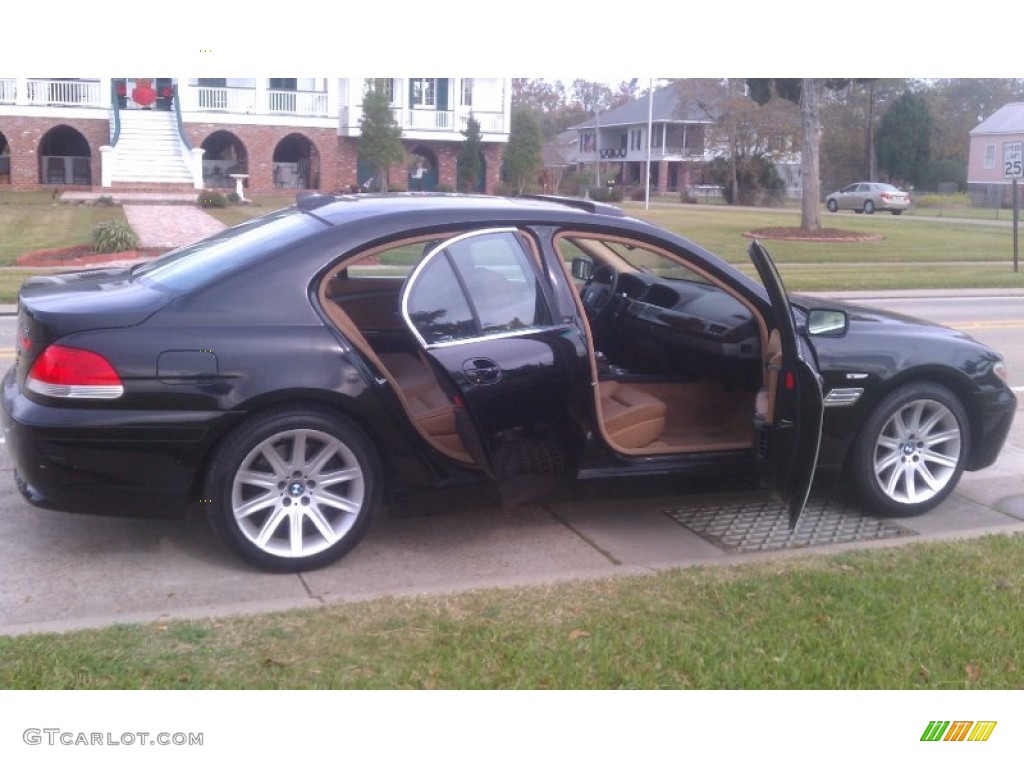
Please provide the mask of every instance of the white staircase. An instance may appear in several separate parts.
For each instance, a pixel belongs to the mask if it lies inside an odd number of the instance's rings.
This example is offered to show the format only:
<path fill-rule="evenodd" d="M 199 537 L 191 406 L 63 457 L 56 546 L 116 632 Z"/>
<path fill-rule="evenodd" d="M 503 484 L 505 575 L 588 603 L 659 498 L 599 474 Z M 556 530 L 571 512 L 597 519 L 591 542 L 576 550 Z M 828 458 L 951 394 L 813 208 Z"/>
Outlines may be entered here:
<path fill-rule="evenodd" d="M 120 110 L 120 133 L 116 148 L 116 160 L 111 175 L 111 183 L 191 185 L 193 180 L 191 172 L 183 156 L 182 142 L 179 136 L 174 112 L 154 110 Z"/>

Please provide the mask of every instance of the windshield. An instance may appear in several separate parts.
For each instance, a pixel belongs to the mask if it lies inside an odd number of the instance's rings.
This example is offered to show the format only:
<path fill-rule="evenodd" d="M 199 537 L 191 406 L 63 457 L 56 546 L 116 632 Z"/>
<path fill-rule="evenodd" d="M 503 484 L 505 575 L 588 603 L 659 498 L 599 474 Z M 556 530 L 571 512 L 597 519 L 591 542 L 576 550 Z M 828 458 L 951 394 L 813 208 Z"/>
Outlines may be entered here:
<path fill-rule="evenodd" d="M 207 284 L 242 265 L 298 240 L 325 226 L 323 222 L 292 209 L 285 209 L 230 228 L 218 234 L 167 254 L 134 269 L 130 277 L 177 291 L 183 291 Z"/>

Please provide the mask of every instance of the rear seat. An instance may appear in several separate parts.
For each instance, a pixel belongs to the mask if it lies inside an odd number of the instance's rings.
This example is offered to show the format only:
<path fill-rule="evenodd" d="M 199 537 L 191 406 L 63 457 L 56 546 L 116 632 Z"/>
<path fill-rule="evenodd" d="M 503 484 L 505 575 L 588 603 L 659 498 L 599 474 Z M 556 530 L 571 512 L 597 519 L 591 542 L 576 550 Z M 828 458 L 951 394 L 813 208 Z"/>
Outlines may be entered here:
<path fill-rule="evenodd" d="M 438 384 L 434 375 L 425 362 L 417 355 L 406 353 L 382 353 L 380 358 L 390 374 L 394 378 L 404 397 L 411 417 L 421 429 L 442 447 L 461 460 L 469 461 L 470 457 L 465 450 L 456 425 L 454 407 Z"/>

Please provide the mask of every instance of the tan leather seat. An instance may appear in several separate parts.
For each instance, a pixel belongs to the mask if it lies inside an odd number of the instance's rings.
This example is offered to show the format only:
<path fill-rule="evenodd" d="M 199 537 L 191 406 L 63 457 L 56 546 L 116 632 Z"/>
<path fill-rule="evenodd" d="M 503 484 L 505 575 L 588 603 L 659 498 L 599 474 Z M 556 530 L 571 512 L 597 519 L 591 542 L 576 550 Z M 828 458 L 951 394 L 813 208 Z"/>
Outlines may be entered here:
<path fill-rule="evenodd" d="M 636 449 L 645 447 L 659 438 L 665 428 L 667 408 L 666 403 L 634 386 L 614 381 L 600 381 L 599 385 L 600 403 L 604 429 L 610 440 L 617 446 L 623 449 Z"/>
<path fill-rule="evenodd" d="M 464 460 L 469 459 L 458 433 L 454 408 L 424 361 L 416 355 L 401 353 L 384 353 L 379 357 L 395 380 L 404 396 L 410 415 L 420 428 L 439 444 Z"/>

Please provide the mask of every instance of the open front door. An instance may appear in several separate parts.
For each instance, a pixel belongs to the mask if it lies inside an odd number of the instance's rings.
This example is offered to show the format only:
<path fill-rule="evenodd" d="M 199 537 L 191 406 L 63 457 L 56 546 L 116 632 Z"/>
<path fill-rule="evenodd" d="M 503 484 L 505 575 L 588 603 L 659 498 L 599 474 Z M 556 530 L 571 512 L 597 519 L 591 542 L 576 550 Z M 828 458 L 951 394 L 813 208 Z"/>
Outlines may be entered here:
<path fill-rule="evenodd" d="M 450 393 L 460 437 L 475 462 L 496 481 L 506 504 L 522 503 L 545 493 L 558 478 L 566 476 L 564 436 L 569 393 L 566 377 L 579 368 L 574 358 L 585 347 L 569 338 L 575 327 L 553 323 L 538 267 L 528 239 L 514 228 L 485 229 L 457 236 L 435 246 L 416 267 L 402 292 L 401 307 L 403 319 L 421 346 L 439 380 Z"/>
<path fill-rule="evenodd" d="M 766 355 L 769 382 L 761 400 L 757 425 L 761 437 L 758 450 L 762 482 L 788 504 L 790 527 L 794 529 L 807 501 L 817 462 L 822 427 L 823 401 L 820 377 L 810 361 L 802 352 L 788 296 L 774 263 L 761 245 L 755 241 L 750 245 L 749 254 L 769 295 L 772 305 L 775 325 Z"/>

